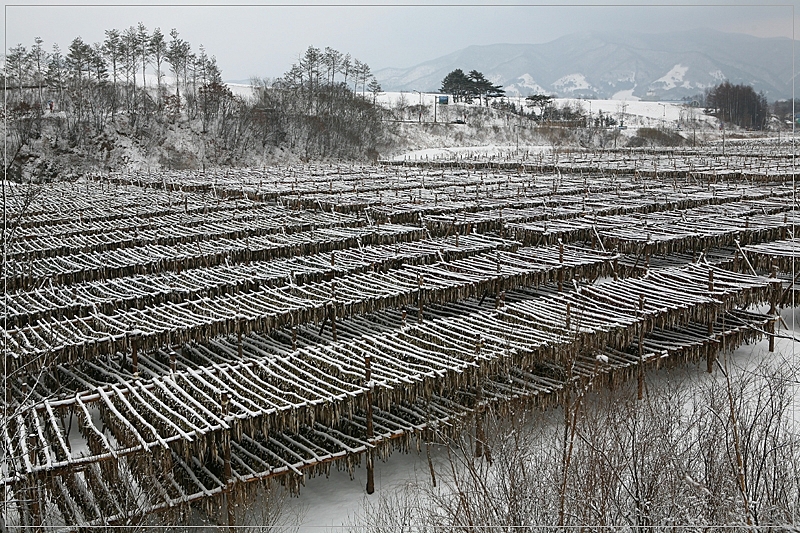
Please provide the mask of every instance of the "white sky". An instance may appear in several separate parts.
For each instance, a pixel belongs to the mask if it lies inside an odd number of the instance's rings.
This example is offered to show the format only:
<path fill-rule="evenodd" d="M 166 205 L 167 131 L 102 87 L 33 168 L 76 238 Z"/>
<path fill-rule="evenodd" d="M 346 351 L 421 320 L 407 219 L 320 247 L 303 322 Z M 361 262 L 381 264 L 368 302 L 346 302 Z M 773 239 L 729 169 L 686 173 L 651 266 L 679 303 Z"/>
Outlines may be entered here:
<path fill-rule="evenodd" d="M 87 42 L 103 41 L 105 29 L 124 29 L 141 21 L 151 30 L 158 25 L 167 36 L 171 28 L 177 28 L 182 38 L 189 40 L 195 52 L 202 43 L 209 54 L 216 57 L 226 80 L 248 79 L 251 75 L 274 77 L 282 75 L 310 44 L 321 48 L 329 46 L 367 62 L 374 71 L 386 67 L 409 67 L 474 44 L 517 43 L 543 43 L 571 33 L 592 30 L 633 29 L 644 32 L 660 32 L 700 28 L 746 33 L 762 37 L 792 37 L 794 4 L 757 5 L 740 3 L 713 7 L 703 6 L 695 0 L 684 0 L 683 5 L 664 5 L 672 2 L 648 0 L 625 6 L 610 6 L 591 1 L 580 6 L 552 3 L 546 6 L 520 5 L 518 0 L 507 0 L 504 6 L 443 3 L 436 5 L 389 5 L 385 2 L 364 5 L 321 3 L 304 5 L 286 0 L 280 5 L 239 0 L 235 6 L 229 2 L 185 2 L 173 0 L 169 6 L 149 5 L 135 0 L 92 6 L 75 2 L 28 0 L 18 4 L 5 4 L 4 34 L 6 49 L 19 43 L 29 48 L 36 36 L 42 37 L 48 50 L 56 41 L 65 51 L 74 37 L 80 36 Z"/>

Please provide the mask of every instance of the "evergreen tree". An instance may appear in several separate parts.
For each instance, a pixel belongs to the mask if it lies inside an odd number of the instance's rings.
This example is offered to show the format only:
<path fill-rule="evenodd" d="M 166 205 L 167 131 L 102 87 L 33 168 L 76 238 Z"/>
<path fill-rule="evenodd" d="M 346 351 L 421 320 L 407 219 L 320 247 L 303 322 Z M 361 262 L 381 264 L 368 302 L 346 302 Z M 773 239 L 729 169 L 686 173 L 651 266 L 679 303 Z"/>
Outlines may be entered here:
<path fill-rule="evenodd" d="M 382 88 L 380 84 L 374 76 L 373 76 L 368 86 L 368 88 L 373 95 L 373 105 L 376 105 L 377 96 L 382 92 Z"/>
<path fill-rule="evenodd" d="M 149 43 L 149 49 L 156 68 L 157 88 L 157 95 L 159 106 L 161 106 L 162 92 L 161 84 L 163 76 L 162 66 L 166 58 L 167 46 L 164 35 L 157 26 L 153 31 L 153 33 Z"/>
<path fill-rule="evenodd" d="M 29 69 L 29 58 L 26 47 L 20 44 L 10 49 L 6 56 L 5 69 L 7 78 L 13 82 L 9 84 L 16 89 L 21 102 L 22 100 L 22 90 L 27 81 Z"/>
<path fill-rule="evenodd" d="M 47 68 L 46 79 L 47 86 L 56 93 L 59 101 L 63 99 L 63 94 L 67 68 L 65 59 L 58 44 L 54 44 L 52 53 L 48 62 Z"/>
<path fill-rule="evenodd" d="M 29 59 L 33 72 L 34 83 L 37 87 L 39 104 L 41 110 L 43 107 L 43 86 L 45 82 L 46 66 L 48 58 L 47 52 L 43 49 L 42 45 L 43 41 L 40 37 L 36 37 L 32 48 L 29 55 Z"/>
<path fill-rule="evenodd" d="M 538 119 L 540 120 L 544 118 L 546 112 L 551 106 L 553 102 L 554 98 L 553 96 L 543 95 L 531 95 L 526 98 L 526 105 L 530 107 L 534 107 L 539 109 L 539 115 Z"/>
<path fill-rule="evenodd" d="M 180 97 L 181 76 L 183 79 L 184 90 L 187 85 L 187 72 L 191 48 L 189 43 L 179 37 L 178 31 L 173 28 L 170 33 L 172 39 L 169 44 L 165 57 L 170 66 L 176 81 L 176 96 Z"/>
<path fill-rule="evenodd" d="M 727 81 L 709 90 L 705 98 L 707 107 L 711 109 L 714 115 L 724 122 L 728 122 L 744 128 L 762 129 L 766 123 L 769 109 L 766 98 L 763 94 L 758 94 L 750 85 L 734 85 Z"/>
<path fill-rule="evenodd" d="M 112 116 L 116 114 L 117 100 L 117 88 L 119 77 L 119 68 L 123 61 L 123 53 L 120 33 L 117 29 L 105 30 L 106 38 L 102 46 L 103 55 L 111 68 L 112 90 Z"/>
<path fill-rule="evenodd" d="M 440 92 L 451 94 L 454 102 L 464 101 L 468 103 L 471 102 L 471 92 L 472 82 L 468 76 L 460 69 L 456 69 L 445 76 L 442 82 Z"/>
<path fill-rule="evenodd" d="M 494 98 L 504 96 L 505 92 L 500 85 L 495 85 L 485 78 L 483 74 L 475 70 L 469 72 L 468 76 L 470 83 L 470 91 L 473 96 L 478 98 L 480 103 L 488 106 L 488 102 L 489 98 Z"/>

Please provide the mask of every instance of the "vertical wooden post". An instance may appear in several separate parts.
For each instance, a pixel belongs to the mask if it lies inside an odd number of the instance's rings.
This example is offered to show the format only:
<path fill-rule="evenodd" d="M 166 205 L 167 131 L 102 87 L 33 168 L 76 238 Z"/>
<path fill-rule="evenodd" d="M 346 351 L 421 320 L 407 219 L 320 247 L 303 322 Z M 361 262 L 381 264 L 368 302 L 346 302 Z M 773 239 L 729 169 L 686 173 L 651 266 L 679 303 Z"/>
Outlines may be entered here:
<path fill-rule="evenodd" d="M 564 274 L 564 249 L 563 244 L 561 239 L 558 239 L 559 249 L 559 260 L 558 283 L 558 291 L 561 292 L 563 291 Z"/>
<path fill-rule="evenodd" d="M 423 288 L 424 280 L 422 275 L 418 275 L 418 322 L 422 322 L 423 318 Z"/>
<path fill-rule="evenodd" d="M 129 333 L 129 337 L 131 345 L 132 363 L 132 369 L 133 379 L 139 379 L 138 355 L 139 341 L 141 334 L 142 333 L 138 330 L 131 330 Z"/>
<path fill-rule="evenodd" d="M 713 295 L 714 289 L 714 275 L 713 270 L 709 269 L 708 282 L 708 289 L 710 296 Z M 714 324 L 716 316 L 716 313 L 713 313 L 711 319 L 708 324 L 708 334 L 710 337 L 714 335 Z"/>
<path fill-rule="evenodd" d="M 706 358 L 707 367 L 706 369 L 707 373 L 713 373 L 715 357 L 714 350 L 709 348 Z M 716 313 L 712 313 L 708 325 L 708 335 L 713 338 L 714 334 L 714 324 L 716 317 Z M 708 290 L 711 295 L 714 291 L 714 277 L 713 270 L 710 269 L 708 279 Z"/>
<path fill-rule="evenodd" d="M 237 341 L 237 347 L 239 360 L 243 359 L 242 331 L 243 317 L 237 313 L 236 319 Z"/>
<path fill-rule="evenodd" d="M 643 340 L 645 327 L 644 302 L 644 295 L 639 295 L 639 312 L 640 316 L 638 344 L 639 364 L 637 390 L 637 399 L 642 400 L 643 396 L 645 376 Z"/>
<path fill-rule="evenodd" d="M 225 430 L 223 428 L 222 433 L 223 459 L 224 468 L 223 475 L 224 477 L 227 515 L 227 519 L 229 530 L 232 533 L 235 527 L 235 522 L 234 503 L 231 495 L 233 482 L 232 477 L 231 454 L 231 429 Z M 220 403 L 223 421 L 229 413 L 229 395 L 227 391 L 221 391 Z"/>
<path fill-rule="evenodd" d="M 333 281 L 331 291 L 332 289 L 332 298 L 329 310 L 329 317 L 331 321 L 332 337 L 334 343 L 338 341 L 337 329 L 336 316 L 336 282 Z"/>
<path fill-rule="evenodd" d="M 475 457 L 482 457 L 484 454 L 484 447 L 485 435 L 483 415 L 483 374 L 480 359 L 482 341 L 479 336 L 476 341 L 476 347 L 475 360 L 478 367 L 477 372 L 478 375 L 477 380 L 475 404 L 476 443 L 475 448 Z"/>
<path fill-rule="evenodd" d="M 366 395 L 367 402 L 366 409 L 366 432 L 367 442 L 372 446 L 374 438 L 373 413 L 372 402 L 373 404 L 373 393 L 374 385 L 371 378 L 371 358 L 369 354 L 365 354 L 365 377 L 367 390 Z M 371 447 L 367 449 L 367 475 L 366 492 L 370 494 L 374 493 L 374 448 Z"/>
<path fill-rule="evenodd" d="M 331 321 L 332 337 L 333 343 L 338 341 L 337 329 L 336 316 L 336 311 L 334 306 L 332 305 L 329 311 L 329 316 Z"/>
<path fill-rule="evenodd" d="M 770 299 L 770 308 L 769 315 L 770 313 L 769 334 L 768 338 L 769 340 L 769 351 L 774 353 L 775 347 L 775 340 L 776 320 L 777 312 L 776 297 L 778 293 L 778 289 L 782 286 L 776 283 L 773 283 L 771 288 Z M 773 256 L 770 260 L 770 279 L 777 280 L 777 268 L 775 262 L 775 257 Z"/>
<path fill-rule="evenodd" d="M 292 326 L 292 350 L 295 351 L 297 350 L 297 326 Z"/>
<path fill-rule="evenodd" d="M 176 354 L 173 350 L 170 353 L 170 369 L 171 373 L 175 373 L 176 371 L 177 364 L 176 363 Z"/>
<path fill-rule="evenodd" d="M 29 476 L 28 494 L 28 498 L 32 524 L 37 532 L 42 524 L 42 520 L 38 490 L 38 480 L 37 475 L 33 474 Z M 28 459 L 32 465 L 36 465 L 36 433 L 31 433 L 26 436 L 28 452 Z"/>
<path fill-rule="evenodd" d="M 788 215 L 789 214 L 785 214 L 784 217 L 783 224 L 781 228 L 781 239 L 784 240 L 787 238 Z"/>

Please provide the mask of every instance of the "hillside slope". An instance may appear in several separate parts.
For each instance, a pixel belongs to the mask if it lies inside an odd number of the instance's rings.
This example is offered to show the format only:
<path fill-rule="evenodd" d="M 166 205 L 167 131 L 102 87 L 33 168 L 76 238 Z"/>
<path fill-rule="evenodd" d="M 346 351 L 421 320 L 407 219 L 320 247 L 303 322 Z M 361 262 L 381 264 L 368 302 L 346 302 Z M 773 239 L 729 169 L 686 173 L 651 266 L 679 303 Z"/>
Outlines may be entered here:
<path fill-rule="evenodd" d="M 509 95 L 545 93 L 568 97 L 610 98 L 614 96 L 655 100 L 677 100 L 695 95 L 723 80 L 751 85 L 771 100 L 791 97 L 792 55 L 792 40 L 784 38 L 758 38 L 747 35 L 704 30 L 657 34 L 593 32 L 566 36 L 545 44 L 499 44 L 468 47 L 453 53 L 404 69 L 381 69 L 375 74 L 385 90 L 438 90 L 445 75 L 458 67 L 465 71 L 476 69 L 494 82 L 504 86 Z"/>

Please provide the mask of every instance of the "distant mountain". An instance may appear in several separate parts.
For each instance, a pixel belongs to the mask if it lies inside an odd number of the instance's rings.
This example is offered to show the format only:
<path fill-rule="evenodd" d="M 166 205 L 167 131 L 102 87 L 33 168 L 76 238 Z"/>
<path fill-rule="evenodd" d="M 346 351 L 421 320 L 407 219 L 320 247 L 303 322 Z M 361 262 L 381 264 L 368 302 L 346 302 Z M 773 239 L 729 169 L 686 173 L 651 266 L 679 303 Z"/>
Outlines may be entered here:
<path fill-rule="evenodd" d="M 437 92 L 445 75 L 458 67 L 465 71 L 478 70 L 495 83 L 504 86 L 508 95 L 551 94 L 567 97 L 632 98 L 655 100 L 677 100 L 695 95 L 723 80 L 752 85 L 756 91 L 763 91 L 769 100 L 791 97 L 792 57 L 792 41 L 787 38 L 759 38 L 743 34 L 727 33 L 711 30 L 692 30 L 662 34 L 592 32 L 565 36 L 545 44 L 499 44 L 469 47 L 409 68 L 388 68 L 377 71 L 375 75 L 385 91 L 420 90 Z"/>

